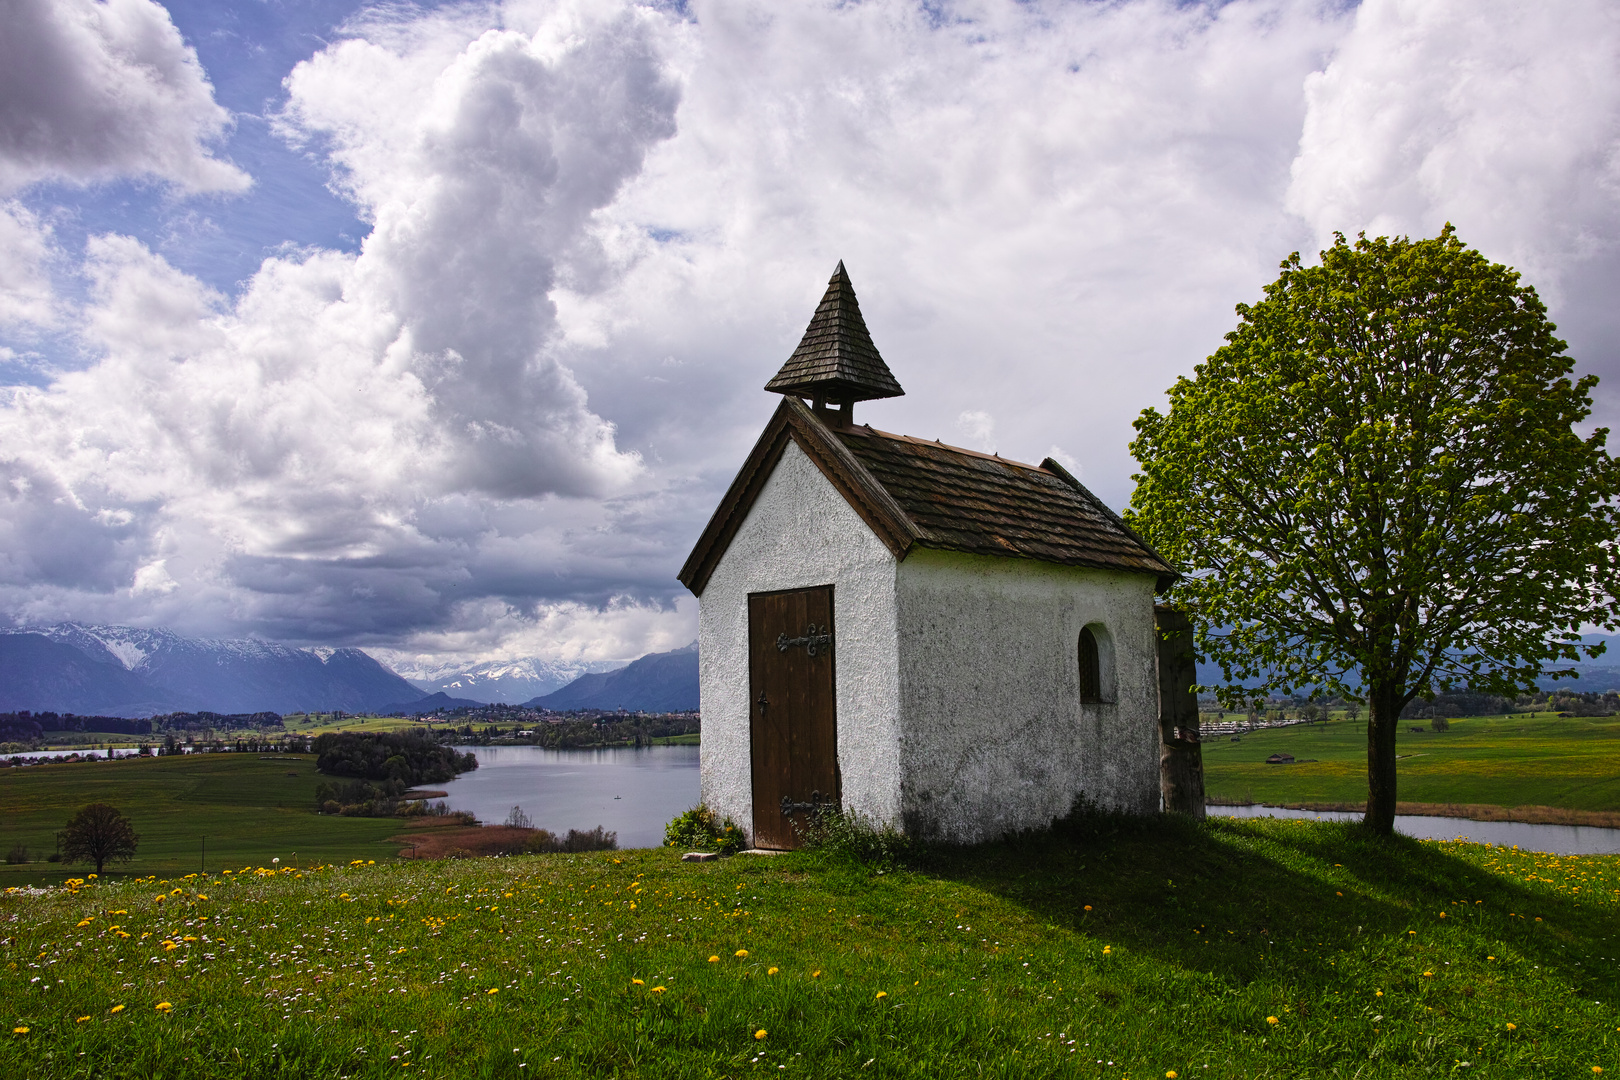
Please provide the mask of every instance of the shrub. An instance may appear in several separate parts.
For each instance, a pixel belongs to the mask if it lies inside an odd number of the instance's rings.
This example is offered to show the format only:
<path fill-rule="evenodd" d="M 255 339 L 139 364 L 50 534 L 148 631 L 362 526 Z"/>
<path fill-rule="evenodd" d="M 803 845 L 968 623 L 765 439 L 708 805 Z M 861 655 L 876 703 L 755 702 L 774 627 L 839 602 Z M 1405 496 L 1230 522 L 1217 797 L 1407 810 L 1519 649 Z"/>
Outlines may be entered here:
<path fill-rule="evenodd" d="M 14 846 L 7 852 L 6 859 L 6 864 L 24 864 L 30 862 L 28 847 L 24 844 L 19 844 Z"/>
<path fill-rule="evenodd" d="M 723 855 L 731 855 L 742 849 L 745 842 L 739 827 L 729 818 L 720 818 L 713 810 L 700 803 L 672 820 L 666 827 L 666 846 L 699 851 L 715 851 Z"/>
<path fill-rule="evenodd" d="M 566 835 L 559 837 L 544 829 L 535 830 L 525 843 L 525 850 L 529 853 L 575 853 L 617 849 L 616 832 L 606 831 L 600 825 L 591 830 L 585 831 L 570 829 Z"/>
<path fill-rule="evenodd" d="M 834 857 L 884 869 L 903 864 L 917 852 L 917 843 L 889 823 L 878 824 L 871 819 L 852 810 L 837 812 L 828 810 L 812 816 L 804 826 L 795 825 L 805 849 Z"/>

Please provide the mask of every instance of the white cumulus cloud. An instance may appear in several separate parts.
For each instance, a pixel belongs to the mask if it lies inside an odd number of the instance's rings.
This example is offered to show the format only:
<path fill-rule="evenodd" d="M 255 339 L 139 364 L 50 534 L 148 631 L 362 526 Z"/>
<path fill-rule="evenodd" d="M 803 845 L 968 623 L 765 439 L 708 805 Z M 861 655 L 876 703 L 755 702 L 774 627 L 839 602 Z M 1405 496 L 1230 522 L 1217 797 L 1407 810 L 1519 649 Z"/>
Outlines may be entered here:
<path fill-rule="evenodd" d="M 165 9 L 153 0 L 8 0 L 4 8 L 4 32 L 0 34 L 0 193 L 14 191 L 39 180 L 95 181 L 120 176 L 150 176 L 189 191 L 240 191 L 251 184 L 245 172 L 213 156 L 208 145 L 225 131 L 230 116 L 214 99 L 212 88 L 192 49 L 185 44 Z"/>

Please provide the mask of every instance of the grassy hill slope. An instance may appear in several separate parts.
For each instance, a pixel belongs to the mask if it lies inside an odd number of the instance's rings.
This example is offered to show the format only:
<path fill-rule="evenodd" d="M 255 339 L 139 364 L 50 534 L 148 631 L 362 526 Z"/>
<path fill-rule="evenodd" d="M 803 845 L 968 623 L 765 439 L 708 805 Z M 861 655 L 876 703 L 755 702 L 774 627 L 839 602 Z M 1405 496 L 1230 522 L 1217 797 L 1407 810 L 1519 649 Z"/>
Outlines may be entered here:
<path fill-rule="evenodd" d="M 1231 1077 L 1582 1076 L 1620 1068 L 1620 858 L 1560 858 L 1463 844 L 1370 841 L 1352 827 L 1308 822 L 1099 819 L 1021 842 L 930 854 L 913 869 L 882 872 L 810 853 L 681 864 L 672 851 L 323 867 L 104 884 L 0 897 L 0 1019 L 20 1030 L 0 1042 L 0 1075 L 440 1077 Z"/>

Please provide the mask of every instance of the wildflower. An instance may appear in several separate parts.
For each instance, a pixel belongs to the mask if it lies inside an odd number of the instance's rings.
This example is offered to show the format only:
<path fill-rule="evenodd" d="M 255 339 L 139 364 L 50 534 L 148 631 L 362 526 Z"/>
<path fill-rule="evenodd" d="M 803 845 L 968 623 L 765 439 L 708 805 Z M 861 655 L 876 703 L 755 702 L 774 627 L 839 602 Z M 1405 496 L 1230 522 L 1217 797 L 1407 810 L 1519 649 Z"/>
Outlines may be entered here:
<path fill-rule="evenodd" d="M 1426 971 L 1423 973 L 1423 977 L 1433 977 L 1433 971 Z"/>
<path fill-rule="evenodd" d="M 754 1034 L 754 1038 L 757 1040 L 763 1040 L 767 1037 L 768 1033 L 765 1029 L 759 1029 Z"/>
<path fill-rule="evenodd" d="M 1083 910 L 1088 912 L 1092 910 L 1092 905 L 1085 905 Z"/>
<path fill-rule="evenodd" d="M 94 917 L 92 916 L 84 919 L 77 923 L 77 928 L 81 928 L 88 925 L 92 922 Z"/>
<path fill-rule="evenodd" d="M 882 991 L 878 991 L 876 995 L 875 1000 L 879 1000 L 888 996 L 886 992 Z"/>
<path fill-rule="evenodd" d="M 1176 1080 L 1178 1075 L 1176 1071 L 1170 1070 L 1165 1073 L 1167 1080 Z"/>
<path fill-rule="evenodd" d="M 738 949 L 734 955 L 738 958 L 745 958 L 749 955 L 748 950 L 744 949 Z"/>
<path fill-rule="evenodd" d="M 1510 1031 L 1516 1030 L 1517 1025 L 1511 1022 L 1506 1024 L 1506 1029 Z"/>
<path fill-rule="evenodd" d="M 167 1012 L 173 1009 L 172 1003 L 165 1001 L 166 1002 L 161 1002 L 156 1005 L 156 1010 L 162 1012 Z"/>
<path fill-rule="evenodd" d="M 1266 1022 L 1270 1025 L 1275 1026 L 1279 1024 L 1278 1018 L 1274 1016 L 1266 1016 Z"/>
<path fill-rule="evenodd" d="M 778 973 L 778 968 L 773 966 L 768 969 L 767 974 L 773 976 Z"/>
<path fill-rule="evenodd" d="M 1111 946 L 1105 946 L 1102 951 L 1104 955 L 1111 955 Z"/>
<path fill-rule="evenodd" d="M 110 1008 L 109 1014 L 117 1014 L 125 1009 L 125 1005 L 121 1004 L 118 1004 Z"/>
<path fill-rule="evenodd" d="M 1385 994 L 1380 990 L 1375 991 L 1375 997 L 1381 997 Z"/>
<path fill-rule="evenodd" d="M 489 995 L 493 995 L 499 993 L 499 988 L 490 988 L 485 992 Z"/>
<path fill-rule="evenodd" d="M 644 980 L 637 978 L 633 978 L 631 981 L 633 985 L 645 985 Z"/>
<path fill-rule="evenodd" d="M 662 993 L 666 991 L 666 987 L 661 985 L 651 988 L 650 993 Z"/>
<path fill-rule="evenodd" d="M 199 893 L 196 898 L 200 900 L 205 900 L 209 899 L 207 895 Z"/>
<path fill-rule="evenodd" d="M 811 977 L 814 979 L 820 977 L 822 973 L 819 969 L 815 971 L 813 971 Z"/>
<path fill-rule="evenodd" d="M 1493 955 L 1488 955 L 1486 960 L 1493 961 L 1496 959 Z"/>
<path fill-rule="evenodd" d="M 92 1018 L 90 1015 L 87 1015 L 76 1018 L 76 1023 L 83 1023 L 90 1020 Z"/>
<path fill-rule="evenodd" d="M 712 955 L 708 958 L 708 962 L 715 963 L 719 961 L 718 955 Z"/>
<path fill-rule="evenodd" d="M 26 1026 L 18 1026 L 13 1028 L 13 1033 L 19 1035 L 25 1035 L 29 1033 L 30 1028 Z"/>

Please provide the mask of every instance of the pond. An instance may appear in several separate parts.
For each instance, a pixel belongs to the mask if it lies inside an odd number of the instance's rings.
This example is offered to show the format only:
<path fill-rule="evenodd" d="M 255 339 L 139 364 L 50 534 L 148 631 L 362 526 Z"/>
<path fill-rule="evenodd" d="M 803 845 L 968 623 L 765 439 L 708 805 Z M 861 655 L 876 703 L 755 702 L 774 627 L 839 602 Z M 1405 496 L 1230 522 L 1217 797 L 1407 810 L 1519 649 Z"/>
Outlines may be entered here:
<path fill-rule="evenodd" d="M 1478 843 L 1517 847 L 1526 850 L 1564 855 L 1620 854 L 1620 830 L 1602 827 L 1479 821 L 1451 817 L 1398 815 L 1395 820 L 1396 831 L 1418 839 L 1451 840 L 1462 838 Z M 1341 812 L 1294 810 L 1260 805 L 1242 806 L 1211 806 L 1205 808 L 1211 816 L 1301 818 L 1317 820 L 1361 820 L 1360 812 Z"/>
<path fill-rule="evenodd" d="M 563 834 L 570 828 L 586 830 L 599 826 L 617 833 L 620 848 L 655 847 L 663 845 L 665 824 L 699 801 L 699 747 L 692 745 L 584 750 L 554 750 L 528 746 L 461 746 L 456 749 L 474 753 L 480 768 L 436 787 L 446 791 L 450 809 L 471 811 L 485 824 L 504 823 L 513 806 L 520 806 L 536 827 Z"/>

